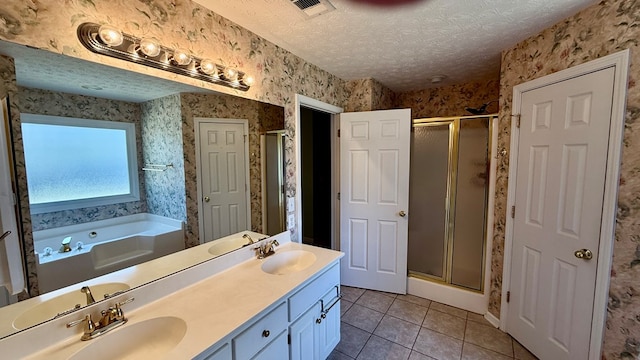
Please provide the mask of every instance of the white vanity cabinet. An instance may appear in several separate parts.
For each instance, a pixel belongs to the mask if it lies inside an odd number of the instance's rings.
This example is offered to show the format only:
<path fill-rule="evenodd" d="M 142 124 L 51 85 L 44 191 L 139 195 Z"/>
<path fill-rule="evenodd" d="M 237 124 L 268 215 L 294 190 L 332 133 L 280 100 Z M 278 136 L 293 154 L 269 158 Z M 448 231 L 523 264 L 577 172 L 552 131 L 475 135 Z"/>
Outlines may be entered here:
<path fill-rule="evenodd" d="M 336 262 L 318 276 L 308 282 L 284 300 L 269 308 L 255 320 L 245 324 L 227 337 L 197 357 L 197 359 L 216 360 L 280 360 L 284 359 L 297 360 L 305 360 L 326 359 L 340 340 L 340 312 L 339 263 Z"/>
<path fill-rule="evenodd" d="M 339 266 L 335 265 L 289 298 L 289 312 L 291 324 L 289 328 L 290 342 L 290 360 L 325 359 L 340 341 L 340 313 Z"/>

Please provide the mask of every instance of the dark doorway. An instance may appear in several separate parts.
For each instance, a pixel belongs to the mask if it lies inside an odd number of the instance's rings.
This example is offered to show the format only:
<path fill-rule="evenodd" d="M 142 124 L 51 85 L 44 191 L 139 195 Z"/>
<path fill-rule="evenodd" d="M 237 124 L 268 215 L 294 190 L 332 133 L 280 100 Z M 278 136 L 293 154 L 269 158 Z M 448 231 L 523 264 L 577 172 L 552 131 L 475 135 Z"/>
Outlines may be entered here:
<path fill-rule="evenodd" d="M 331 224 L 332 204 L 332 196 L 331 191 L 332 179 L 331 156 L 331 115 L 323 112 L 301 107 L 300 112 L 301 163 L 302 215 L 302 231 L 303 243 L 331 249 L 332 228 Z"/>

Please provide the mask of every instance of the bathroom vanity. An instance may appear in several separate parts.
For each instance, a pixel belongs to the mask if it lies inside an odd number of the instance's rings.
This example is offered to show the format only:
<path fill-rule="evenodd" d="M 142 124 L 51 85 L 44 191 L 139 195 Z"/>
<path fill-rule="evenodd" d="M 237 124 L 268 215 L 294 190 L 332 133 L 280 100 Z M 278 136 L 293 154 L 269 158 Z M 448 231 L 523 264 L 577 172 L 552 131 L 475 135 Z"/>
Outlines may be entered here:
<path fill-rule="evenodd" d="M 339 252 L 290 242 L 288 232 L 275 237 L 280 243 L 274 255 L 258 260 L 252 247 L 246 247 L 229 254 L 202 263 L 140 287 L 134 288 L 123 294 L 26 330 L 0 341 L 0 348 L 8 358 L 57 359 L 89 358 L 94 359 L 129 358 L 206 359 L 325 359 L 340 340 L 340 284 L 339 262 L 343 254 Z M 94 320 L 100 319 L 100 311 L 132 298 L 136 300 L 121 306 L 128 323 L 92 340 L 81 341 L 82 327 L 67 329 L 66 324 L 91 314 Z"/>

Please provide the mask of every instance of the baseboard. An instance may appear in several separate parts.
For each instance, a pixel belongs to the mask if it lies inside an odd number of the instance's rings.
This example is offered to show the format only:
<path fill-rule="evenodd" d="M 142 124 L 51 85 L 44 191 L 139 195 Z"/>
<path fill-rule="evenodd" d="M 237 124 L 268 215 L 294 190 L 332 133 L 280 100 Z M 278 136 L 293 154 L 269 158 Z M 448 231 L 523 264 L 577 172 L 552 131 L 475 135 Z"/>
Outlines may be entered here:
<path fill-rule="evenodd" d="M 484 318 L 492 325 L 497 328 L 499 328 L 500 324 L 500 320 L 492 314 L 490 312 L 486 312 L 484 315 Z"/>

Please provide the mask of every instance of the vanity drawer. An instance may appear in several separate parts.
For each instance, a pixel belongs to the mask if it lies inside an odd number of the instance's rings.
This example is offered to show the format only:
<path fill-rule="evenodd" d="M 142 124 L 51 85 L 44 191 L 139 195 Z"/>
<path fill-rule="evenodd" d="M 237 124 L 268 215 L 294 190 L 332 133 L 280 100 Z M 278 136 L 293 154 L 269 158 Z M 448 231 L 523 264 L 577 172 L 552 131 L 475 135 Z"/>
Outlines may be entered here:
<path fill-rule="evenodd" d="M 233 339 L 234 359 L 249 359 L 255 354 L 271 342 L 279 334 L 286 329 L 288 324 L 286 315 L 287 303 L 282 303 L 268 314 L 256 321 L 247 329 Z"/>
<path fill-rule="evenodd" d="M 340 279 L 339 263 L 335 263 L 331 268 L 293 295 L 289 297 L 288 303 L 289 307 L 289 322 L 294 320 L 308 309 L 324 295 L 328 293 L 333 288 L 339 285 Z"/>

